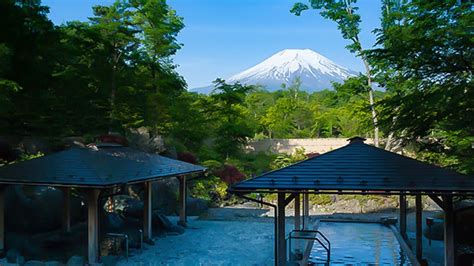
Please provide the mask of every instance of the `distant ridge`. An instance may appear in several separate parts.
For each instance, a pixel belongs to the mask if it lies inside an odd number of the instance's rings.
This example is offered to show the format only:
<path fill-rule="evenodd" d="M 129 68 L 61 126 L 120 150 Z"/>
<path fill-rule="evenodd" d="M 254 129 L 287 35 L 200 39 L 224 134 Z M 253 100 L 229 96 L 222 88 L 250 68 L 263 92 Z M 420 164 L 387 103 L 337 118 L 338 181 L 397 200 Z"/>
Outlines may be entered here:
<path fill-rule="evenodd" d="M 309 49 L 285 49 L 275 54 L 258 64 L 250 68 L 232 76 L 225 80 L 229 83 L 239 82 L 246 85 L 260 85 L 271 91 L 281 89 L 281 84 L 288 84 L 298 77 L 302 80 L 302 89 L 309 92 L 312 92 L 331 88 L 331 82 L 342 82 L 349 77 L 357 75 L 357 72 L 348 69 L 337 64 L 320 54 Z M 208 94 L 213 90 L 213 85 L 209 86 L 192 89 L 191 91 Z"/>

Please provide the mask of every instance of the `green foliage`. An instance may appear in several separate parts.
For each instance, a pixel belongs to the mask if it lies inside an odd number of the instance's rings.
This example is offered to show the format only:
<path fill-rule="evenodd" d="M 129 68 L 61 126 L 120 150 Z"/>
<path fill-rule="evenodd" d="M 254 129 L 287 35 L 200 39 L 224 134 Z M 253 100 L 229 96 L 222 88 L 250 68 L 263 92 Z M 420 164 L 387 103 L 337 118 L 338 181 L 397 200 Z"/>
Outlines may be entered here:
<path fill-rule="evenodd" d="M 278 155 L 278 156 L 273 162 L 271 165 L 272 169 L 277 169 L 285 167 L 294 164 L 303 160 L 307 159 L 304 148 L 297 148 L 293 154 L 284 154 Z"/>
<path fill-rule="evenodd" d="M 19 161 L 25 161 L 37 158 L 44 156 L 45 155 L 41 152 L 37 152 L 36 154 L 25 154 L 27 153 L 21 154 Z"/>
<path fill-rule="evenodd" d="M 354 12 L 358 10 L 358 8 L 352 5 L 358 1 L 356 0 L 309 0 L 310 6 L 303 3 L 296 3 L 291 10 L 292 13 L 299 16 L 302 12 L 311 8 L 319 10 L 322 17 L 335 21 L 338 25 L 338 28 L 341 32 L 343 38 L 351 41 L 351 43 L 345 47 L 352 52 L 359 52 L 362 50 L 358 35 L 359 35 L 360 31 L 359 25 L 361 21 L 361 19 L 359 15 Z"/>
<path fill-rule="evenodd" d="M 309 196 L 309 200 L 312 205 L 328 205 L 332 203 L 332 195 L 326 194 L 310 194 Z"/>
<path fill-rule="evenodd" d="M 207 200 L 211 203 L 218 203 L 223 201 L 227 196 L 227 186 L 224 182 L 219 179 L 221 178 L 211 175 L 204 178 L 200 178 L 192 181 L 190 186 L 191 196 Z"/>
<path fill-rule="evenodd" d="M 254 132 L 250 124 L 246 118 L 246 114 L 244 104 L 246 93 L 254 88 L 250 86 L 244 86 L 238 83 L 232 84 L 227 84 L 224 80 L 218 79 L 214 82 L 215 88 L 209 97 L 202 98 L 200 103 L 206 118 L 206 123 L 212 126 L 213 137 L 215 140 L 215 149 L 222 157 L 228 157 L 237 154 L 243 145 L 247 142 L 248 138 L 252 137 Z"/>
<path fill-rule="evenodd" d="M 357 0 L 309 0 L 310 6 L 303 3 L 296 3 L 291 10 L 291 12 L 298 16 L 304 11 L 311 8 L 320 11 L 320 15 L 324 18 L 334 21 L 337 25 L 342 37 L 351 42 L 345 47 L 352 53 L 354 53 L 361 58 L 366 70 L 366 86 L 360 86 L 360 80 L 354 79 L 347 83 L 346 89 L 353 89 L 349 91 L 356 95 L 357 94 L 363 91 L 367 92 L 369 106 L 372 118 L 372 124 L 374 131 L 374 143 L 377 148 L 379 145 L 379 132 L 378 117 L 376 107 L 376 102 L 374 98 L 374 93 L 372 87 L 372 72 L 371 67 L 367 59 L 366 55 L 359 38 L 361 17 L 357 14 L 358 8 L 356 5 Z M 351 84 L 353 80 L 357 84 Z M 359 77 L 363 79 L 365 77 Z"/>
<path fill-rule="evenodd" d="M 0 125 L 1 134 L 12 135 L 40 135 L 45 137 L 74 135 L 95 134 L 111 131 L 121 132 L 130 127 L 146 126 L 159 129 L 161 133 L 176 133 L 178 138 L 185 134 L 176 131 L 176 125 L 182 126 L 182 119 L 177 121 L 170 117 L 187 109 L 173 110 L 166 107 L 172 101 L 178 98 L 178 103 L 182 103 L 180 95 L 186 86 L 183 80 L 174 70 L 174 66 L 170 56 L 182 46 L 176 42 L 176 36 L 183 27 L 182 19 L 162 0 L 132 0 L 128 1 L 117 1 L 109 6 L 97 6 L 93 7 L 94 15 L 88 22 L 69 22 L 56 28 L 47 18 L 48 8 L 41 5 L 39 1 L 1 1 L 0 6 L 1 14 L 0 19 L 5 28 L 0 37 Z M 190 101 L 185 98 L 182 105 L 186 105 Z M 194 140 L 199 137 L 191 136 Z"/>
<path fill-rule="evenodd" d="M 450 166 L 466 173 L 474 173 L 474 150 L 471 145 L 474 141 L 474 101 L 473 78 L 474 46 L 471 28 L 474 22 L 473 6 L 470 1 L 401 1 L 387 2 L 383 13 L 382 28 L 377 30 L 377 48 L 368 51 L 367 55 L 375 68 L 378 80 L 382 81 L 387 89 L 389 97 L 383 101 L 381 108 L 381 123 L 406 143 L 414 143 L 421 158 L 440 165 Z"/>

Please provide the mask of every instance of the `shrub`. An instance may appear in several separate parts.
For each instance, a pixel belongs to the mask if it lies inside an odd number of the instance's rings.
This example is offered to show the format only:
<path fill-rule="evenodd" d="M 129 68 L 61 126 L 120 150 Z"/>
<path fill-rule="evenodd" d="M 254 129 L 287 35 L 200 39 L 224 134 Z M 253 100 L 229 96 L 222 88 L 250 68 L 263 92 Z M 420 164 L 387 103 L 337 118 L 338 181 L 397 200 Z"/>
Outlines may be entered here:
<path fill-rule="evenodd" d="M 245 179 L 245 175 L 239 171 L 236 166 L 225 164 L 222 167 L 214 171 L 214 174 L 219 177 L 224 182 L 229 185 L 242 181 Z"/>
<path fill-rule="evenodd" d="M 193 154 L 189 152 L 178 152 L 177 157 L 178 160 L 193 164 L 198 164 L 198 160 L 196 156 Z"/>

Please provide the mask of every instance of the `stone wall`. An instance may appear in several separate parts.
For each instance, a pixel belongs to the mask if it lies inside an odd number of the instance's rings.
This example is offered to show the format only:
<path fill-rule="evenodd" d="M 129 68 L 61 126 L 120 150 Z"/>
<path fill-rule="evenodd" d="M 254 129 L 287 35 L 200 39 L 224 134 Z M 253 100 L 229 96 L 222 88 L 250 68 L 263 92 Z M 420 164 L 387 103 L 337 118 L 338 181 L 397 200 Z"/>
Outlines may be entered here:
<path fill-rule="evenodd" d="M 339 148 L 348 144 L 347 138 L 312 138 L 310 139 L 264 139 L 260 140 L 252 141 L 245 147 L 248 152 L 263 152 L 280 153 L 284 153 L 291 154 L 295 152 L 296 148 L 304 148 L 306 153 L 320 153 L 320 154 Z M 368 139 L 365 143 L 369 144 L 373 143 L 373 139 Z"/>

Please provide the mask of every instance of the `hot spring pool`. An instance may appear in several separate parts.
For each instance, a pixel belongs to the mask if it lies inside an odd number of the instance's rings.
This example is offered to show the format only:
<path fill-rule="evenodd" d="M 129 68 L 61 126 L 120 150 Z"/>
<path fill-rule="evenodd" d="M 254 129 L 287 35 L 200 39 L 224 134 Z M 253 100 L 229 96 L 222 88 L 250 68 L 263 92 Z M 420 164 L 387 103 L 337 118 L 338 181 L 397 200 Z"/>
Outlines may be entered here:
<path fill-rule="evenodd" d="M 374 223 L 330 222 L 321 222 L 318 230 L 322 232 L 331 242 L 331 265 L 412 265 L 408 258 L 404 253 L 397 239 L 390 228 L 380 224 Z M 318 264 L 326 262 L 326 252 L 316 241 L 312 249 L 309 261 Z"/>

